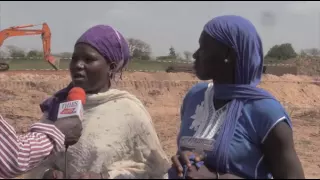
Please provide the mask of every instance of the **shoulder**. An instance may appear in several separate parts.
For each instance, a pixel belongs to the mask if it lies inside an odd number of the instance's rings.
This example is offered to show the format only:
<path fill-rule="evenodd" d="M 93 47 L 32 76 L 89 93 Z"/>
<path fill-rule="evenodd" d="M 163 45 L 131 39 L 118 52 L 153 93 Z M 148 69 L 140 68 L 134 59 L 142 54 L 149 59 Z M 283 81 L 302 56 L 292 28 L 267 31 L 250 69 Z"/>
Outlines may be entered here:
<path fill-rule="evenodd" d="M 198 83 L 191 87 L 187 93 L 184 98 L 184 102 L 191 98 L 196 97 L 203 96 L 203 95 L 208 88 L 209 87 L 209 83 L 207 82 L 202 82 Z"/>
<path fill-rule="evenodd" d="M 209 83 L 207 82 L 202 82 L 198 83 L 192 86 L 187 93 L 187 95 L 191 96 L 194 95 L 205 92 L 207 89 L 209 85 Z"/>
<path fill-rule="evenodd" d="M 285 109 L 281 104 L 280 102 L 274 99 L 262 99 L 260 100 L 256 100 L 247 102 L 244 107 L 243 113 L 245 113 L 244 115 L 249 121 L 253 127 L 255 131 L 259 137 L 261 143 L 263 143 L 266 138 L 271 130 L 280 122 L 286 122 L 291 128 L 291 121 Z"/>
<path fill-rule="evenodd" d="M 113 103 L 115 103 L 118 110 L 119 110 L 118 113 L 121 113 L 123 117 L 124 116 L 131 119 L 131 120 L 140 121 L 144 122 L 146 118 L 147 119 L 151 119 L 151 118 L 142 101 L 140 100 L 134 95 L 128 92 L 124 91 L 123 90 L 124 95 Z"/>
<path fill-rule="evenodd" d="M 285 108 L 282 106 L 280 102 L 274 99 L 260 99 L 262 100 L 258 100 L 250 101 L 246 103 L 244 108 L 249 112 L 252 117 L 260 117 L 259 119 L 263 118 L 266 119 L 273 119 L 288 118 Z"/>

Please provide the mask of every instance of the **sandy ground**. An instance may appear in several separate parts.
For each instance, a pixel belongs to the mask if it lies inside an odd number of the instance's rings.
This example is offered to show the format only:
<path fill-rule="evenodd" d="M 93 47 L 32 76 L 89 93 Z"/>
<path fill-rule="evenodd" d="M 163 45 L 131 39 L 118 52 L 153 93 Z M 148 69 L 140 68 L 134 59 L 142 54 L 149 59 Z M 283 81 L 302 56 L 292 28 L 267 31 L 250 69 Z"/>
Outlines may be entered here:
<path fill-rule="evenodd" d="M 320 113 L 320 83 L 312 83 L 315 77 L 286 75 L 281 77 L 270 75 L 264 75 L 261 87 L 267 89 L 280 100 L 292 117 L 294 128 L 294 137 L 297 151 L 304 168 L 305 173 L 307 178 L 313 178 L 320 177 L 320 145 L 319 137 L 320 135 L 319 127 Z M 173 155 L 176 150 L 176 136 L 179 126 L 179 111 L 181 102 L 186 92 L 197 80 L 193 75 L 185 73 L 150 73 L 136 72 L 134 73 L 124 73 L 123 80 L 114 82 L 115 87 L 126 90 L 134 94 L 145 104 L 153 118 L 160 139 L 165 150 L 169 156 Z M 20 133 L 26 132 L 30 124 L 35 122 L 39 119 L 41 115 L 39 103 L 57 90 L 68 84 L 69 80 L 67 72 L 55 72 L 42 72 L 24 73 L 12 72 L 0 73 L 0 114 L 6 118 L 16 129 Z"/>

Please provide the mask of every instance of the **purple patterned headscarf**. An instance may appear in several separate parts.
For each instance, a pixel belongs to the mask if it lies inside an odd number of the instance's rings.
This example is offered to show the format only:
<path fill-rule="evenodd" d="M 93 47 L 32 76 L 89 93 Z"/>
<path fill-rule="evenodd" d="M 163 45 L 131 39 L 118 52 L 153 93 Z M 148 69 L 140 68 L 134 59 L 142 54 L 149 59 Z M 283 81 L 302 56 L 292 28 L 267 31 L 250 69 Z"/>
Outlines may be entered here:
<path fill-rule="evenodd" d="M 130 58 L 129 47 L 127 42 L 123 36 L 116 30 L 110 26 L 106 25 L 97 25 L 90 28 L 77 40 L 76 44 L 81 43 L 85 43 L 91 46 L 97 50 L 106 60 L 110 62 L 115 63 L 116 66 L 113 73 L 122 73 L 123 67 L 124 69 L 129 62 Z M 47 113 L 47 119 L 54 121 L 57 119 L 58 108 L 60 103 L 66 100 L 68 93 L 73 87 L 72 82 L 65 88 L 60 90 L 51 97 L 47 99 L 42 103 L 40 105 L 41 110 L 43 113 Z"/>

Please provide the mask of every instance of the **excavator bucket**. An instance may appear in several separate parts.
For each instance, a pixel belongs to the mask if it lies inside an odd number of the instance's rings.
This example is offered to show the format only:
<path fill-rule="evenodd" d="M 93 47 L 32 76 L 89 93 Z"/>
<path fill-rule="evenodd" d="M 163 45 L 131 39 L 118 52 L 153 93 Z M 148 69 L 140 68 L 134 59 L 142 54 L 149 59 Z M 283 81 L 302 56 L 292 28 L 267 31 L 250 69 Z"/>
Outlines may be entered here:
<path fill-rule="evenodd" d="M 59 63 L 53 56 L 49 55 L 50 56 L 47 56 L 46 60 L 55 70 L 59 70 L 58 67 L 58 63 Z"/>

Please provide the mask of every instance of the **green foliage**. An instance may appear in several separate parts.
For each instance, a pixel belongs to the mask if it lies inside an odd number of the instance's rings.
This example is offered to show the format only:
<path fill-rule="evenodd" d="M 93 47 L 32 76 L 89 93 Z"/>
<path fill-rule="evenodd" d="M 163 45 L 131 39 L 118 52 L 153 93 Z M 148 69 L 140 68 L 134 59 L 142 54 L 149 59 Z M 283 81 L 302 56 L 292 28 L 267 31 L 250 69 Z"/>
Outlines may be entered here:
<path fill-rule="evenodd" d="M 174 48 L 174 47 L 171 46 L 169 49 L 169 56 L 172 58 L 176 58 L 177 56 L 176 52 Z"/>
<path fill-rule="evenodd" d="M 295 58 L 297 55 L 297 54 L 290 43 L 286 43 L 279 45 L 275 45 L 270 49 L 265 57 L 267 60 L 267 58 L 269 59 L 286 60 L 291 58 Z"/>
<path fill-rule="evenodd" d="M 26 57 L 30 58 L 37 57 L 43 57 L 43 52 L 41 52 L 37 50 L 31 50 L 27 53 Z"/>
<path fill-rule="evenodd" d="M 151 46 L 145 42 L 141 40 L 132 38 L 127 39 L 127 40 L 129 47 L 130 54 L 131 58 L 143 60 L 150 60 L 151 50 Z"/>
<path fill-rule="evenodd" d="M 26 54 L 25 54 L 24 50 L 23 50 L 18 47 L 11 45 L 10 45 L 6 46 L 6 47 L 10 57 L 18 57 L 20 58 L 25 57 Z"/>

